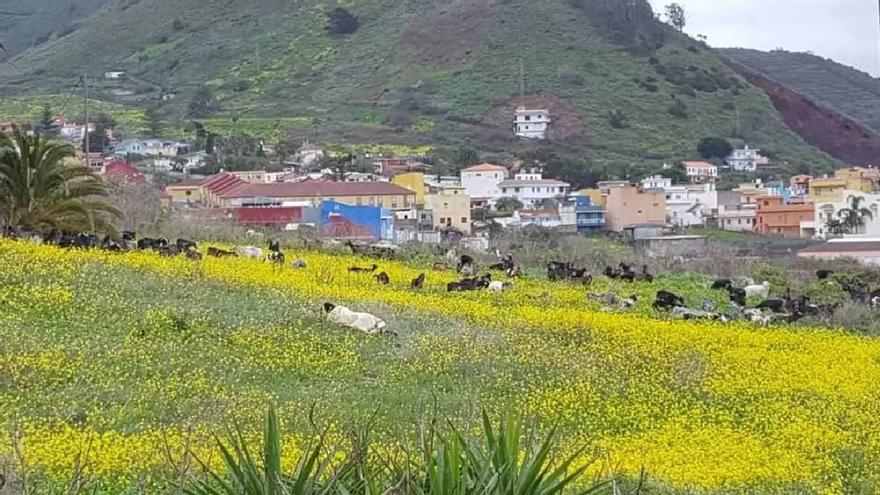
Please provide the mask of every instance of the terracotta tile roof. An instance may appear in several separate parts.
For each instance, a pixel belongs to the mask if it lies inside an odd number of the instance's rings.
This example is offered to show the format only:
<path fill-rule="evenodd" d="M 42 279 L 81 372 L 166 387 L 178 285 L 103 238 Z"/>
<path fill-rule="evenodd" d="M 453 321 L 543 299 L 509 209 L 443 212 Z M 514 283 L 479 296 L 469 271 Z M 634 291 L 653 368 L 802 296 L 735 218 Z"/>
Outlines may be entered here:
<path fill-rule="evenodd" d="M 462 168 L 462 172 L 484 172 L 507 171 L 506 167 L 501 166 L 489 163 L 484 163 L 463 169 Z"/>
<path fill-rule="evenodd" d="M 703 169 L 717 168 L 717 166 L 711 163 L 703 161 L 684 161 L 683 163 L 686 167 L 693 168 L 705 168 Z"/>
<path fill-rule="evenodd" d="M 255 184 L 249 184 L 245 187 L 220 195 L 225 198 L 244 198 L 257 197 L 280 198 L 306 198 L 364 196 L 387 196 L 391 195 L 408 196 L 414 196 L 414 192 L 395 184 L 384 182 L 344 182 L 320 181 L 322 182 Z"/>
<path fill-rule="evenodd" d="M 226 197 L 226 195 L 231 194 L 250 185 L 249 183 L 229 173 L 222 173 L 205 180 L 200 186 L 220 197 Z"/>
<path fill-rule="evenodd" d="M 137 182 L 142 180 L 142 175 L 138 169 L 124 160 L 112 160 L 104 166 L 103 172 L 105 176 L 111 176 L 120 177 L 131 182 Z"/>

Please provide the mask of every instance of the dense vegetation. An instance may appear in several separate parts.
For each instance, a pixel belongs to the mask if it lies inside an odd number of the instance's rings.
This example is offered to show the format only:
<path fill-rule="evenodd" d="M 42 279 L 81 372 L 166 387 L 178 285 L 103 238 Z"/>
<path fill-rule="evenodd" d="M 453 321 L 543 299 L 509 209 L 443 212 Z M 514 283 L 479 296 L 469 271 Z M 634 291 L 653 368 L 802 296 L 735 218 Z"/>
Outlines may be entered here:
<path fill-rule="evenodd" d="M 622 176 L 632 163 L 658 164 L 696 156 L 697 142 L 710 135 L 760 147 L 796 169 L 827 170 L 835 164 L 828 156 L 815 151 L 787 129 L 765 95 L 737 76 L 707 47 L 654 20 L 647 2 L 554 0 L 541 3 L 523 0 L 477 2 L 412 0 L 359 2 L 339 11 L 316 0 L 292 3 L 275 0 L 259 2 L 174 0 L 115 1 L 84 21 L 69 35 L 18 55 L 14 61 L 20 71 L 9 66 L 0 67 L 0 79 L 6 95 L 66 93 L 85 68 L 98 82 L 104 69 L 127 69 L 128 80 L 96 83 L 96 95 L 129 105 L 156 106 L 161 93 L 176 92 L 177 99 L 161 103 L 159 111 L 169 130 L 184 131 L 189 117 L 209 118 L 228 133 L 266 133 L 274 140 L 289 132 L 292 143 L 307 137 L 343 144 L 389 143 L 451 149 L 468 144 L 484 152 L 523 153 L 537 145 L 514 140 L 510 131 L 513 108 L 519 104 L 549 107 L 556 119 L 551 137 L 555 151 L 583 160 L 580 166 Z M 134 96 L 113 96 L 116 89 L 134 91 Z M 107 33 L 124 33 L 107 44 Z M 205 100 L 207 87 L 214 98 Z M 0 113 L 0 120 L 15 115 Z"/>
<path fill-rule="evenodd" d="M 0 453 L 16 483 L 23 460 L 32 483 L 43 482 L 64 490 L 76 479 L 84 490 L 160 492 L 201 469 L 184 451 L 222 469 L 212 435 L 235 418 L 252 444 L 267 402 L 276 404 L 285 432 L 284 452 L 297 457 L 317 427 L 333 440 L 348 440 L 346 425 L 371 424 L 374 445 L 388 456 L 417 438 L 419 421 L 432 415 L 448 419 L 464 433 L 477 432 L 482 408 L 495 418 L 511 408 L 559 429 L 558 453 L 564 457 L 587 445 L 575 464 L 593 462 L 589 473 L 637 478 L 644 469 L 660 492 L 865 493 L 880 477 L 874 458 L 880 454 L 876 383 L 880 376 L 880 348 L 874 339 L 814 328 L 757 328 L 745 323 L 669 322 L 651 308 L 651 297 L 660 287 L 680 292 L 691 306 L 709 298 L 722 308 L 725 297 L 707 290 L 710 278 L 664 274 L 653 284 L 620 285 L 600 278 L 591 291 L 640 295 L 637 307 L 618 315 L 586 299 L 584 287 L 531 279 L 517 282 L 513 292 L 445 294 L 445 285 L 454 273 L 429 271 L 424 291 L 412 292 L 408 282 L 425 268 L 383 261 L 392 284 L 380 287 L 370 277 L 348 273 L 347 266 L 371 262 L 348 256 L 288 251 L 289 256 L 307 261 L 306 269 L 278 268 L 253 260 L 164 258 L 152 253 L 111 254 L 1 241 L 0 246 L 0 401 L 0 426 L 11 434 Z M 398 336 L 368 336 L 329 325 L 321 316 L 320 303 L 330 300 L 380 315 Z"/>
<path fill-rule="evenodd" d="M 861 71 L 815 55 L 777 50 L 766 52 L 742 49 L 724 49 L 721 53 L 739 63 L 810 98 L 820 104 L 849 117 L 870 128 L 880 131 L 880 81 Z"/>

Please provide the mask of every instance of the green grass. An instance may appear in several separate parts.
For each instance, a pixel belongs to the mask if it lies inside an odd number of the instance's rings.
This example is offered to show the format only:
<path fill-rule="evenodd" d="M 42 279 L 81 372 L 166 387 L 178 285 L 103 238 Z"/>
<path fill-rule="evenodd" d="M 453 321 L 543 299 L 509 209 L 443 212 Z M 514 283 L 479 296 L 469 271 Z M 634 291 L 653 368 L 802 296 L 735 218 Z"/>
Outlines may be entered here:
<path fill-rule="evenodd" d="M 22 123 L 31 123 L 39 121 L 44 108 L 48 108 L 53 114 L 63 114 L 67 119 L 82 120 L 84 113 L 84 102 L 81 94 L 75 94 L 71 96 L 59 94 L 55 95 L 33 96 L 13 98 L 0 98 L 0 122 L 10 121 Z M 119 124 L 121 130 L 127 133 L 136 134 L 145 130 L 144 112 L 140 109 L 89 98 L 89 105 L 90 119 L 101 113 L 105 113 Z"/>

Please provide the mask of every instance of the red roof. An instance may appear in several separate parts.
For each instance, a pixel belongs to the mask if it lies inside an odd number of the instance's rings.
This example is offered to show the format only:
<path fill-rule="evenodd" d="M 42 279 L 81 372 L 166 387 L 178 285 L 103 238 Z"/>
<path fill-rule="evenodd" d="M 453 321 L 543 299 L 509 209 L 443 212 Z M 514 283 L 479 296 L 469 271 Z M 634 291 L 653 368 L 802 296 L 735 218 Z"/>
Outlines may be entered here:
<path fill-rule="evenodd" d="M 201 186 L 207 190 L 218 196 L 225 196 L 246 187 L 249 183 L 229 173 L 222 173 L 209 178 L 202 182 Z"/>
<path fill-rule="evenodd" d="M 138 182 L 143 179 L 141 174 L 137 168 L 123 160 L 117 159 L 106 163 L 103 170 L 104 176 L 111 176 L 131 182 Z"/>
<path fill-rule="evenodd" d="M 234 220 L 240 223 L 254 225 L 263 225 L 267 226 L 276 225 L 285 225 L 301 221 L 302 217 L 302 209 L 298 207 L 252 207 L 248 208 L 236 208 L 231 211 Z"/>
<path fill-rule="evenodd" d="M 484 163 L 477 165 L 466 168 L 461 171 L 465 172 L 484 172 L 507 171 L 506 167 L 501 166 L 489 163 Z"/>
<path fill-rule="evenodd" d="M 236 189 L 220 195 L 226 198 L 249 198 L 256 197 L 279 198 L 312 198 L 366 196 L 387 196 L 391 195 L 408 196 L 414 196 L 413 192 L 400 186 L 385 182 L 343 182 L 321 181 L 319 182 L 283 183 L 261 184 L 249 184 L 245 187 Z"/>
<path fill-rule="evenodd" d="M 687 167 L 692 168 L 699 168 L 708 169 L 717 168 L 717 166 L 711 163 L 703 161 L 686 161 L 682 163 Z"/>

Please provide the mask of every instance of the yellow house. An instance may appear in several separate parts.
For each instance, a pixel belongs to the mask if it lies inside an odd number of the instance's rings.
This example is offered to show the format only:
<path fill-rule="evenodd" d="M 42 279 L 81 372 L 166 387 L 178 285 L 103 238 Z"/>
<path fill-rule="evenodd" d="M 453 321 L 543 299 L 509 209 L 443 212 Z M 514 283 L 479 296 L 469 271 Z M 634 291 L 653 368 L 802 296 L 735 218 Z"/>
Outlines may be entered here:
<path fill-rule="evenodd" d="M 603 194 L 601 190 L 597 188 L 587 189 L 578 190 L 577 195 L 590 197 L 592 205 L 606 206 L 607 194 Z"/>
<path fill-rule="evenodd" d="M 828 202 L 832 203 L 841 201 L 844 192 L 847 188 L 848 182 L 847 178 L 817 178 L 810 181 L 809 188 L 809 196 L 811 201 L 815 203 L 821 203 Z"/>
<path fill-rule="evenodd" d="M 880 177 L 877 169 L 869 169 L 858 167 L 840 169 L 835 172 L 835 178 L 846 180 L 846 189 L 870 193 L 875 191 L 877 182 Z"/>
<path fill-rule="evenodd" d="M 164 192 L 169 197 L 171 202 L 178 203 L 196 203 L 201 201 L 201 184 L 204 180 L 186 180 L 179 183 L 171 184 L 166 187 Z"/>
<path fill-rule="evenodd" d="M 426 195 L 426 209 L 432 210 L 433 224 L 435 229 L 443 230 L 453 228 L 462 232 L 466 235 L 471 235 L 471 200 L 463 187 L 446 187 L 437 194 Z"/>
<path fill-rule="evenodd" d="M 426 190 L 424 174 L 421 172 L 411 172 L 395 175 L 391 182 L 396 185 L 406 188 L 415 193 L 415 201 L 418 206 L 423 206 L 425 203 Z"/>

